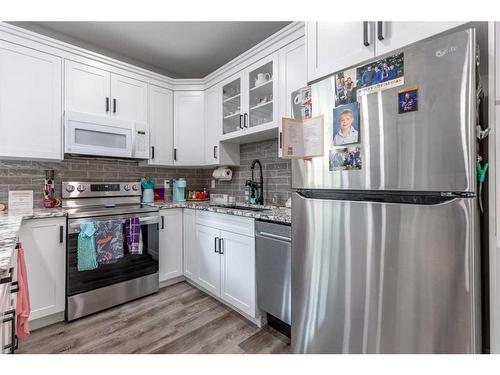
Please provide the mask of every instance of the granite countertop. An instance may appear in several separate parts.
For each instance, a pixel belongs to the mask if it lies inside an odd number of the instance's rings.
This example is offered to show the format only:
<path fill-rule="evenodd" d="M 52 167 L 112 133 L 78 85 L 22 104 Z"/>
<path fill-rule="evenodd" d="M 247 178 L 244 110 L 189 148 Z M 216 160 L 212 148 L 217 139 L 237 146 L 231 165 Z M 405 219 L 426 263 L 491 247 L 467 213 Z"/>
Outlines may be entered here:
<path fill-rule="evenodd" d="M 25 213 L 16 213 L 12 212 L 0 213 L 0 276 L 4 273 L 8 271 L 11 262 L 12 254 L 15 249 L 20 228 L 23 220 L 37 218 L 61 217 L 67 215 L 61 208 L 49 209 L 41 208 Z"/>
<path fill-rule="evenodd" d="M 60 208 L 49 209 L 42 208 L 26 213 L 16 213 L 12 212 L 0 213 L 0 276 L 9 270 L 12 254 L 15 249 L 20 228 L 23 220 L 65 216 L 66 212 Z M 229 207 L 218 207 L 212 206 L 207 202 L 186 202 L 184 203 L 156 203 L 151 205 L 161 209 L 180 208 L 184 208 L 200 210 L 246 217 L 265 220 L 287 224 L 291 224 L 291 208 L 268 206 L 258 206 L 266 209 L 263 211 L 253 211 L 237 209 Z"/>
<path fill-rule="evenodd" d="M 291 209 L 286 207 L 264 206 L 257 206 L 266 209 L 263 211 L 254 211 L 237 209 L 229 207 L 218 207 L 210 205 L 208 202 L 187 202 L 183 203 L 155 203 L 154 206 L 161 209 L 178 208 L 184 208 L 208 211 L 213 212 L 233 215 L 247 217 L 256 219 L 267 220 L 287 224 L 291 224 Z"/>

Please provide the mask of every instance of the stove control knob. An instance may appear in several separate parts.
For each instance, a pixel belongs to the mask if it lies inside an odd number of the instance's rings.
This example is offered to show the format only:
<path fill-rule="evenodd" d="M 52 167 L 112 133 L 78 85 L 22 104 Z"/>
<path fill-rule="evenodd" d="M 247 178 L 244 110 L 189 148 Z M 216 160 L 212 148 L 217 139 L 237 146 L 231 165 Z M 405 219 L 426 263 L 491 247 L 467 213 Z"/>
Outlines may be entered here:
<path fill-rule="evenodd" d="M 124 190 L 126 191 L 130 191 L 130 187 L 127 183 L 127 185 L 124 185 Z"/>
<path fill-rule="evenodd" d="M 77 189 L 79 191 L 77 192 L 81 192 L 85 191 L 86 187 L 83 185 L 78 185 Z"/>
<path fill-rule="evenodd" d="M 72 185 L 67 185 L 66 187 L 66 191 L 70 193 L 74 191 L 75 189 L 76 188 Z"/>
<path fill-rule="evenodd" d="M 136 191 L 138 190 L 138 186 L 137 185 L 133 185 L 132 188 L 135 192 Z"/>

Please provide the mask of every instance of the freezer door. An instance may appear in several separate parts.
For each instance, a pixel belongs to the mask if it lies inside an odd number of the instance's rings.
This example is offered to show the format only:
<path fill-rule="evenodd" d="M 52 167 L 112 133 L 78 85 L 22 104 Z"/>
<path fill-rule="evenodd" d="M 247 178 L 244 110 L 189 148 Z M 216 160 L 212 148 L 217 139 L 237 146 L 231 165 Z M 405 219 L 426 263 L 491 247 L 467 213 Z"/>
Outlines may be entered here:
<path fill-rule="evenodd" d="M 422 205 L 310 199 L 293 192 L 292 255 L 292 347 L 294 353 L 469 353 L 480 352 L 480 329 L 478 252 L 476 230 L 475 199 L 456 199 L 435 205 Z"/>
<path fill-rule="evenodd" d="M 334 90 L 331 77 L 312 85 L 312 99 L 313 115 L 325 115 L 325 130 L 324 157 L 318 157 L 308 160 L 292 160 L 292 188 L 433 191 L 475 191 L 475 158 L 476 154 L 475 121 L 475 33 L 473 28 L 418 43 L 389 55 L 404 52 L 404 85 L 360 97 L 360 142 L 362 162 L 362 170 L 341 171 L 329 172 L 329 153 L 333 146 L 333 122 Z M 414 86 L 418 88 L 418 111 L 398 114 L 398 91 Z"/>

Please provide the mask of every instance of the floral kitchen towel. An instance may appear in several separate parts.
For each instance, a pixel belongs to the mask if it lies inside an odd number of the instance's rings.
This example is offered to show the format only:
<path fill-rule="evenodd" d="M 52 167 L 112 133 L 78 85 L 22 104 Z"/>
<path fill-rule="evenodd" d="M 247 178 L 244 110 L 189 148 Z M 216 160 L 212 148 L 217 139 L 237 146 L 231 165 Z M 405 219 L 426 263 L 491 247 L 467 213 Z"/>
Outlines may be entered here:
<path fill-rule="evenodd" d="M 124 229 L 125 227 L 125 234 L 129 252 L 131 254 L 142 254 L 142 248 L 140 245 L 140 240 L 141 228 L 140 221 L 138 217 L 134 217 L 126 219 Z"/>
<path fill-rule="evenodd" d="M 116 262 L 118 259 L 122 258 L 124 253 L 123 244 L 123 229 L 121 220 L 110 220 L 108 221 L 101 221 L 97 222 L 96 238 L 97 256 L 97 260 L 99 264 L 108 264 Z"/>

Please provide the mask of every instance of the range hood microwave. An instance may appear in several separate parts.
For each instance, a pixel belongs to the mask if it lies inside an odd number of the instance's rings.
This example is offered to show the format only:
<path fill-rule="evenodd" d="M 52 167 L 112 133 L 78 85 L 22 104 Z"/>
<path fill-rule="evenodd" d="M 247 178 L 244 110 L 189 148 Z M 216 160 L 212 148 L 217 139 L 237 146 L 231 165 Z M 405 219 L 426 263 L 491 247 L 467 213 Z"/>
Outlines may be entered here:
<path fill-rule="evenodd" d="M 94 115 L 78 112 L 66 111 L 64 125 L 65 129 L 64 146 L 65 153 L 70 154 L 109 157 L 141 159 L 149 159 L 149 130 L 147 125 L 119 119 L 103 116 Z"/>

